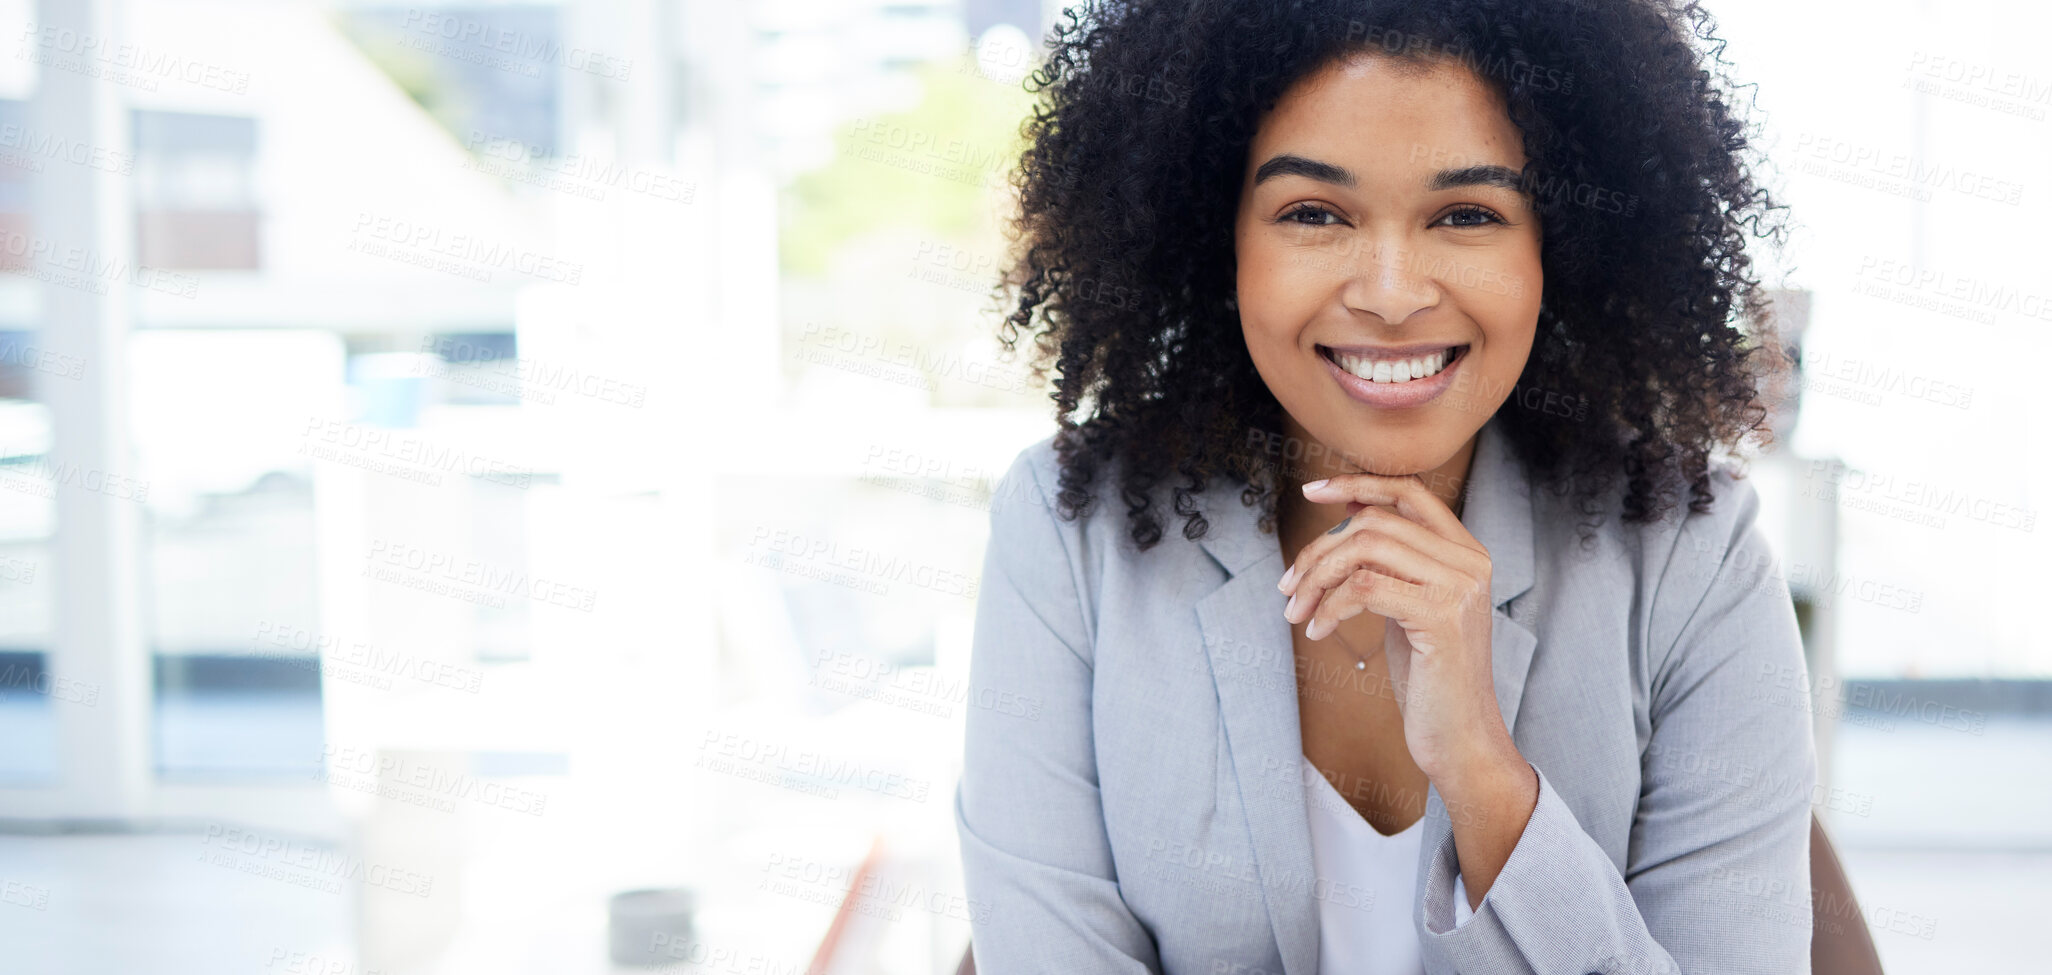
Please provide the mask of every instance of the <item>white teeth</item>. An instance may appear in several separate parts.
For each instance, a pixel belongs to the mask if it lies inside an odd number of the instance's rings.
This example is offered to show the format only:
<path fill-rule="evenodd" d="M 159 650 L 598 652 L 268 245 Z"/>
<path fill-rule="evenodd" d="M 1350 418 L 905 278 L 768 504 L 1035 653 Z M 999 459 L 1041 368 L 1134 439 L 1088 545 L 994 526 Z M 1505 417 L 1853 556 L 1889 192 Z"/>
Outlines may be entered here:
<path fill-rule="evenodd" d="M 1379 383 L 1400 383 L 1432 376 L 1440 372 L 1449 361 L 1449 349 L 1405 360 L 1379 360 L 1338 352 L 1332 352 L 1333 358 L 1343 369 L 1362 379 Z"/>

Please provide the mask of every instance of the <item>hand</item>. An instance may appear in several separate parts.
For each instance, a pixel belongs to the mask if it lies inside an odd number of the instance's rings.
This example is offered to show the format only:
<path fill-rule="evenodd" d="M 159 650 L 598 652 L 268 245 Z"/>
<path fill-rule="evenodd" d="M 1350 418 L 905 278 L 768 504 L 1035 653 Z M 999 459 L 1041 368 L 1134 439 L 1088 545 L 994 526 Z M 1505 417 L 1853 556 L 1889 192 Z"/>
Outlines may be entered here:
<path fill-rule="evenodd" d="M 1491 650 L 1493 607 L 1490 591 L 1492 561 L 1487 551 L 1419 477 L 1360 474 L 1341 475 L 1305 487 L 1306 498 L 1320 502 L 1349 501 L 1350 517 L 1304 547 L 1278 587 L 1293 597 L 1284 614 L 1292 624 L 1308 622 L 1306 637 L 1317 641 L 1332 633 L 1339 622 L 1369 610 L 1385 618 L 1383 647 L 1404 724 L 1406 744 L 1416 764 L 1448 797 L 1459 780 L 1499 774 L 1523 766 L 1505 726 L 1495 697 Z"/>

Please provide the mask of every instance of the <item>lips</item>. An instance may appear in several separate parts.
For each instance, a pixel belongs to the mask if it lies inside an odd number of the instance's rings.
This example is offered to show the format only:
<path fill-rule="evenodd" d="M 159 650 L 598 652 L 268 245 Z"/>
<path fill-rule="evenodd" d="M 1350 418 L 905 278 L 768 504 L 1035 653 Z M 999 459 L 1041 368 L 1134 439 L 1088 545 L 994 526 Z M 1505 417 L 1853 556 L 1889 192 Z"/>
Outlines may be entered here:
<path fill-rule="evenodd" d="M 1411 408 L 1430 402 L 1453 385 L 1454 377 L 1468 359 L 1469 345 L 1413 346 L 1401 349 L 1402 356 L 1390 356 L 1387 349 L 1374 349 L 1375 356 L 1364 355 L 1357 351 L 1318 346 L 1319 357 L 1336 383 L 1348 397 L 1366 405 L 1391 410 Z M 1420 366 L 1421 377 L 1410 378 L 1411 370 Z M 1396 375 L 1400 369 L 1407 378 L 1398 382 Z"/>

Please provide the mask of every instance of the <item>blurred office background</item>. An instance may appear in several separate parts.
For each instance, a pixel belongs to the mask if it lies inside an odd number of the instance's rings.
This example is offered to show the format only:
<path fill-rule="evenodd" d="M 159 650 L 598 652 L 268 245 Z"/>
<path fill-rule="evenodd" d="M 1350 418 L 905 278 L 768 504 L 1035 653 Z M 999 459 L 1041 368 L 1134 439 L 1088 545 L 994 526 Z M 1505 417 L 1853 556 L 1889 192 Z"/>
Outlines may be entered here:
<path fill-rule="evenodd" d="M 991 302 L 1028 72 L 1057 0 L 602 0 L 458 4 L 283 0 L 0 0 L 0 745 L 0 972 L 558 973 L 667 970 L 953 972 L 969 933 L 950 817 L 989 488 L 1019 449 L 1053 430 L 1043 393 L 996 349 Z M 1752 464 L 1810 647 L 1812 679 L 1760 687 L 1816 714 L 1827 782 L 1817 796 L 1890 972 L 2016 970 L 2034 956 L 2032 913 L 2052 898 L 2052 647 L 2034 621 L 2052 554 L 2035 521 L 2052 479 L 2042 382 L 2052 308 L 2040 229 L 2052 218 L 2052 78 L 2035 52 L 2052 16 L 2026 3 L 1724 3 L 1714 4 L 1742 79 L 1758 82 L 1777 182 L 1805 227 L 1773 277 L 1805 370 L 1780 450 Z"/>

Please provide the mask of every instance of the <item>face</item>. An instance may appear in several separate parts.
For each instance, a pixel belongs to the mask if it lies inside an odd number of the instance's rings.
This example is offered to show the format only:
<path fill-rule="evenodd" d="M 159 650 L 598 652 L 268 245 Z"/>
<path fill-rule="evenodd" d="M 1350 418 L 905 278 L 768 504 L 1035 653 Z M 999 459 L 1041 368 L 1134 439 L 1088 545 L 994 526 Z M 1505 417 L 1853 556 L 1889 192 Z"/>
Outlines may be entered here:
<path fill-rule="evenodd" d="M 1525 162 L 1519 133 L 1495 94 L 1457 62 L 1433 61 L 1421 66 L 1371 54 L 1337 62 L 1302 80 L 1264 117 L 1251 144 L 1235 222 L 1237 304 L 1252 362 L 1288 415 L 1289 434 L 1304 440 L 1303 460 L 1290 462 L 1312 478 L 1345 471 L 1439 475 L 1457 485 L 1465 476 L 1475 434 L 1510 394 L 1532 348 L 1541 293 L 1541 227 L 1516 178 Z"/>

